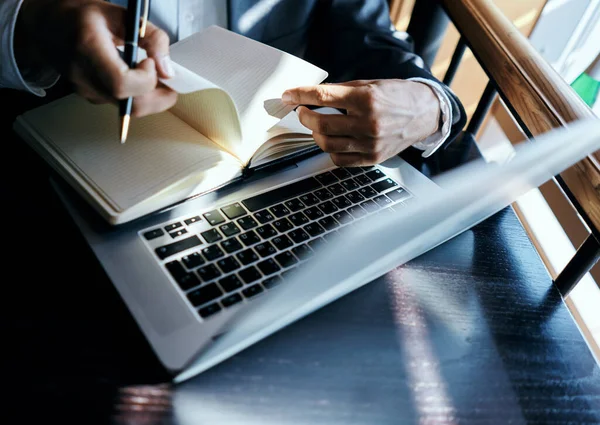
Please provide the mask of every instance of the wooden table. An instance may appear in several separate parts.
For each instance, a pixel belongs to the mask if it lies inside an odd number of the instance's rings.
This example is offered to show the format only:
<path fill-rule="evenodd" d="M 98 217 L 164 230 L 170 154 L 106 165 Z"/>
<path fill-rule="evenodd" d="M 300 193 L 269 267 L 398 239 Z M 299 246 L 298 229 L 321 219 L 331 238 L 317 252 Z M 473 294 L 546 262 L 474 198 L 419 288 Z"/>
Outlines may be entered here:
<path fill-rule="evenodd" d="M 154 355 L 95 259 L 50 189 L 44 164 L 21 142 L 10 134 L 10 117 L 5 117 L 0 129 L 4 152 L 1 178 L 3 238 L 2 355 L 4 394 L 0 405 L 4 423 L 143 424 L 380 424 L 530 423 L 535 424 L 600 423 L 600 371 L 578 329 L 514 212 L 509 207 L 476 227 L 257 344 L 199 376 L 175 388 L 158 384 L 165 378 Z M 427 174 L 456 165 L 475 154 L 472 144 L 464 140 L 424 164 L 405 156 Z M 16 115 L 23 107 L 10 92 L 0 91 L 2 101 L 10 101 Z"/>

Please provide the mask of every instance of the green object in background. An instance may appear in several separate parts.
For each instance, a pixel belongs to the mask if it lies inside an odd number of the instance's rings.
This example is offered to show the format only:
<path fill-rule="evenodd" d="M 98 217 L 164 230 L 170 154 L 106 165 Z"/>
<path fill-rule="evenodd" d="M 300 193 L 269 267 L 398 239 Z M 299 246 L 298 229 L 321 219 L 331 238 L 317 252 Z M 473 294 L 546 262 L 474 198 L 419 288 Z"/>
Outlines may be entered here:
<path fill-rule="evenodd" d="M 594 105 L 598 97 L 598 94 L 600 90 L 600 81 L 593 78 L 584 72 L 571 84 L 572 87 L 591 108 Z"/>
<path fill-rule="evenodd" d="M 600 56 L 580 75 L 575 80 L 571 85 L 571 86 L 580 96 L 588 106 L 593 107 L 598 98 L 600 90 Z"/>

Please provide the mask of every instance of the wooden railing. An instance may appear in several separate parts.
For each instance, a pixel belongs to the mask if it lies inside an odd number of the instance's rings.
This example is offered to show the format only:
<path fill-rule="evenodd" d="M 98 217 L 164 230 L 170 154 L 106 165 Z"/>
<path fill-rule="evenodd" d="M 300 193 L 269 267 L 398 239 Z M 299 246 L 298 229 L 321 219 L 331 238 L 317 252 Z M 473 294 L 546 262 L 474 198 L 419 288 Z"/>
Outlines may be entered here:
<path fill-rule="evenodd" d="M 569 85 L 534 48 L 529 42 L 491 0 L 438 0 L 461 36 L 454 63 L 458 61 L 466 43 L 490 79 L 487 92 L 496 90 L 525 134 L 531 138 L 559 127 L 566 127 L 573 121 L 595 117 L 593 112 Z M 591 230 L 591 234 L 555 282 L 565 295 L 600 258 L 600 168 L 600 150 L 566 170 L 557 179 L 573 204 Z"/>

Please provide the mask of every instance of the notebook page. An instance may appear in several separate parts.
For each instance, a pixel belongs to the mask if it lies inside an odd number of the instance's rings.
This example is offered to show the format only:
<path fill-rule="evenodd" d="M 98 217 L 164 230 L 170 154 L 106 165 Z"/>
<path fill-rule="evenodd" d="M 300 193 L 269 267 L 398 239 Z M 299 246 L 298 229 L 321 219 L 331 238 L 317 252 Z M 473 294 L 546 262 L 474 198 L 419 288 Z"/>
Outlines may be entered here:
<path fill-rule="evenodd" d="M 52 152 L 70 165 L 76 175 L 96 191 L 97 195 L 119 212 L 126 210 L 147 198 L 164 190 L 190 175 L 206 170 L 225 162 L 231 163 L 233 169 L 240 169 L 240 163 L 175 116 L 168 112 L 132 120 L 127 144 L 118 143 L 119 118 L 116 105 L 93 105 L 77 95 L 71 95 L 24 114 L 27 120 L 39 134 L 43 135 L 44 141 Z"/>
<path fill-rule="evenodd" d="M 327 72 L 301 59 L 219 27 L 213 26 L 171 45 L 171 58 L 181 65 L 227 91 L 234 101 L 240 117 L 243 140 L 230 148 L 243 160 L 247 160 L 265 139 L 264 133 L 278 122 L 278 118 L 269 115 L 263 106 L 267 99 L 280 98 L 284 91 L 293 87 L 318 84 L 326 78 Z"/>
<path fill-rule="evenodd" d="M 228 93 L 211 82 L 172 60 L 174 74 L 171 78 L 159 80 L 164 84 L 179 94 L 176 105 L 170 111 L 202 134 L 228 151 L 231 144 L 241 144 L 242 134 L 238 113 L 235 105 Z M 146 50 L 140 49 L 138 56 L 140 61 L 147 57 Z"/>

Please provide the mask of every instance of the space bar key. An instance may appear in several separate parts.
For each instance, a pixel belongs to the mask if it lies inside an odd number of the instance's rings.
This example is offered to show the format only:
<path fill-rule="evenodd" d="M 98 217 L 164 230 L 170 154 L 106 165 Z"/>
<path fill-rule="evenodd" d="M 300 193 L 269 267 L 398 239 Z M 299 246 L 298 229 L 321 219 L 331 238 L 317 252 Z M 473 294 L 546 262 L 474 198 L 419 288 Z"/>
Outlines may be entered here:
<path fill-rule="evenodd" d="M 320 188 L 322 186 L 315 178 L 311 177 L 279 188 L 260 194 L 244 200 L 241 202 L 252 212 L 254 212 L 286 200 Z"/>

